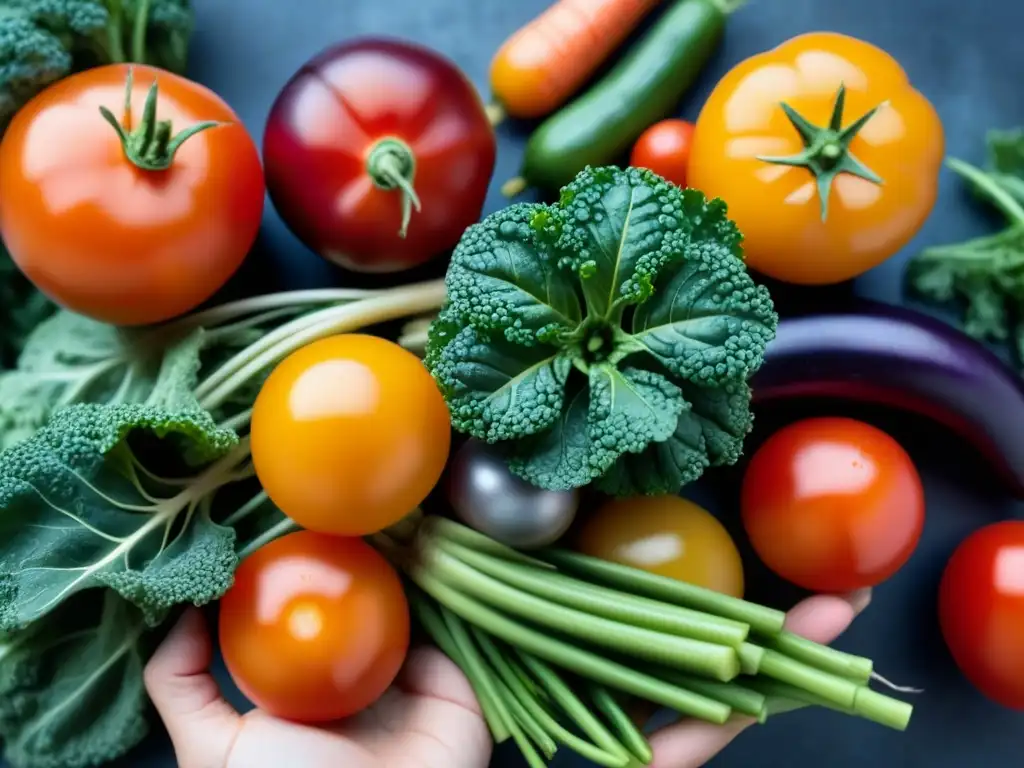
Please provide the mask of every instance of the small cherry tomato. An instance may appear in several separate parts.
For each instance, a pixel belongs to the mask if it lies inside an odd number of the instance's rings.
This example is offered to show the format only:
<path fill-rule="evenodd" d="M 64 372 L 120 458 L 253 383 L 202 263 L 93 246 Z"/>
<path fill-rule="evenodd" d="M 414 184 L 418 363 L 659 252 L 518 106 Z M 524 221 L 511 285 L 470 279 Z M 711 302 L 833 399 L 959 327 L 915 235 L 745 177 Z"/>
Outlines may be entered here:
<path fill-rule="evenodd" d="M 707 588 L 736 597 L 743 597 L 744 579 L 741 557 L 729 534 L 719 521 L 708 512 L 690 501 L 674 496 L 618 498 L 606 503 L 585 521 L 578 535 L 577 547 L 584 554 L 651 572 Z"/>
<path fill-rule="evenodd" d="M 236 685 L 254 704 L 274 717 L 303 722 L 330 722 L 355 714 L 373 704 L 391 685 L 403 664 L 409 646 L 410 622 L 408 606 L 400 578 L 384 558 L 361 539 L 333 537 L 300 530 L 269 543 L 244 560 L 236 571 L 234 584 L 219 603 L 219 641 L 225 664 Z"/>
<path fill-rule="evenodd" d="M 990 699 L 1008 708 L 1024 711 L 1024 521 L 1010 521 L 987 526 L 977 531 L 962 543 L 948 563 L 940 587 L 939 611 L 941 628 L 946 642 L 958 666 L 974 686 Z"/>
<path fill-rule="evenodd" d="M 212 296 L 242 264 L 256 238 L 263 211 L 265 189 L 258 148 L 237 115 L 213 91 L 177 75 L 147 66 L 112 65 L 94 68 L 59 81 L 35 97 L 15 115 L 0 144 L 0 233 L 15 263 L 42 292 L 67 309 L 113 325 L 137 325 L 161 322 L 189 311 Z"/>
<path fill-rule="evenodd" d="M 889 436 L 873 426 L 848 418 L 815 418 L 794 423 L 773 434 L 753 455 L 742 483 L 741 510 L 743 524 L 759 557 L 777 575 L 805 589 L 821 592 L 846 592 L 879 584 L 898 572 L 915 550 L 923 528 L 925 509 L 921 480 L 908 454 Z"/>
<path fill-rule="evenodd" d="M 834 33 L 809 33 L 794 38 L 777 47 L 741 62 L 721 79 L 704 105 L 696 123 L 688 175 L 689 184 L 709 196 L 722 198 L 744 238 L 744 253 L 751 268 L 782 281 L 801 284 L 829 284 L 851 279 L 893 256 L 917 233 L 934 207 L 945 150 L 944 128 L 932 104 L 910 84 L 906 73 L 889 54 L 866 42 Z"/>
<path fill-rule="evenodd" d="M 336 535 L 357 536 L 377 532 L 405 517 L 424 500 L 439 480 L 447 461 L 451 436 L 449 411 L 438 389 L 419 358 L 394 343 L 375 336 L 348 334 L 325 338 L 298 350 L 279 364 L 265 382 L 255 402 L 251 425 L 251 450 L 256 473 L 271 501 L 303 528 Z"/>
<path fill-rule="evenodd" d="M 263 147 L 269 193 L 277 212 L 298 237 L 320 255 L 344 267 L 361 272 L 394 272 L 414 267 L 452 248 L 481 213 L 495 162 L 496 141 L 483 104 L 474 87 L 452 62 L 425 48 L 395 41 L 365 39 L 327 49 L 302 67 L 284 87 L 274 103 L 266 127 Z"/>
<path fill-rule="evenodd" d="M 676 119 L 669 119 L 654 124 L 639 137 L 633 148 L 629 165 L 650 170 L 669 181 L 681 187 L 687 187 L 687 171 L 690 155 L 694 126 L 687 121 Z"/>

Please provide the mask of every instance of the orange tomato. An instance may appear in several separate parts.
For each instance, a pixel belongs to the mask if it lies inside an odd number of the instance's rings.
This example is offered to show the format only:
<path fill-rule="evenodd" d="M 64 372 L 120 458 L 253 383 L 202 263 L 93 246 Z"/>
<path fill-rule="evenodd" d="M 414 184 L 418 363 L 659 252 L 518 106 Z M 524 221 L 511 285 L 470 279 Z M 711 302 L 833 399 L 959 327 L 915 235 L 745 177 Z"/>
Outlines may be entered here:
<path fill-rule="evenodd" d="M 42 292 L 67 309 L 111 324 L 134 325 L 160 322 L 189 311 L 213 295 L 241 265 L 257 235 L 263 209 L 265 190 L 258 149 L 240 119 L 217 95 L 201 85 L 162 70 L 145 66 L 112 65 L 91 69 L 59 81 L 34 98 L 17 113 L 0 143 L 0 232 L 15 263 Z M 159 84 L 152 134 L 145 134 L 144 108 L 150 87 Z M 217 124 L 190 136 L 176 150 L 171 138 L 208 120 Z M 105 107 L 118 129 L 100 113 Z"/>
<path fill-rule="evenodd" d="M 743 597 L 744 585 L 743 565 L 739 553 L 729 534 L 719 521 L 708 512 L 690 501 L 676 496 L 618 498 L 606 503 L 585 521 L 578 535 L 577 546 L 580 551 L 591 556 L 641 569 L 737 597 Z"/>
<path fill-rule="evenodd" d="M 853 278 L 891 257 L 915 235 L 934 207 L 945 145 L 943 128 L 934 107 L 909 82 L 906 73 L 889 54 L 865 42 L 832 32 L 801 35 L 774 49 L 741 62 L 718 83 L 697 119 L 688 173 L 690 185 L 726 202 L 731 216 L 743 234 L 747 262 L 753 269 L 780 280 L 801 284 L 831 284 Z"/>
<path fill-rule="evenodd" d="M 408 652 L 410 625 L 408 606 L 398 574 L 381 555 L 360 539 L 333 537 L 302 531 L 274 540 L 248 557 L 236 571 L 234 584 L 220 601 L 219 640 L 226 667 L 238 687 L 254 704 L 275 717 L 304 722 L 330 722 L 355 714 L 375 702 L 393 682 Z"/>
<path fill-rule="evenodd" d="M 846 592 L 879 584 L 894 575 L 914 553 L 923 530 L 925 507 L 921 480 L 908 454 L 889 435 L 866 423 L 846 418 L 811 418 L 790 425 L 773 434 L 753 455 L 742 483 L 741 511 L 744 527 L 758 556 L 777 575 L 805 589 L 822 592 Z"/>
<path fill-rule="evenodd" d="M 449 413 L 442 396 L 419 358 L 394 343 L 375 336 L 348 334 L 327 338 L 301 348 L 279 364 L 266 381 L 255 402 L 251 425 L 251 452 L 256 473 L 270 499 L 300 526 L 314 531 L 356 537 L 377 532 L 403 518 L 423 501 L 440 479 L 448 457 L 451 436 Z"/>
<path fill-rule="evenodd" d="M 669 181 L 681 187 L 687 187 L 687 170 L 690 156 L 694 125 L 684 120 L 670 119 L 658 122 L 647 129 L 637 140 L 631 152 L 630 166 L 648 169 Z"/>

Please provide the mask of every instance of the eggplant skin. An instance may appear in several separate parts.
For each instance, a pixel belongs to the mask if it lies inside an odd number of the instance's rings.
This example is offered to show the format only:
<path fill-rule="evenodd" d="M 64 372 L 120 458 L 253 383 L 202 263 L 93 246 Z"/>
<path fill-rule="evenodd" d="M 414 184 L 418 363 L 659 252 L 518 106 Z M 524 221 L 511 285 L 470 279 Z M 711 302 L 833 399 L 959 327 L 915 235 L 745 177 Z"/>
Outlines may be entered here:
<path fill-rule="evenodd" d="M 1024 390 L 1019 375 L 986 347 L 942 321 L 905 307 L 865 302 L 845 311 L 783 319 L 779 324 L 776 337 L 767 347 L 764 364 L 751 381 L 754 404 L 808 397 L 838 398 L 878 404 L 922 414 L 944 425 L 975 447 L 1016 497 L 1024 498 Z"/>

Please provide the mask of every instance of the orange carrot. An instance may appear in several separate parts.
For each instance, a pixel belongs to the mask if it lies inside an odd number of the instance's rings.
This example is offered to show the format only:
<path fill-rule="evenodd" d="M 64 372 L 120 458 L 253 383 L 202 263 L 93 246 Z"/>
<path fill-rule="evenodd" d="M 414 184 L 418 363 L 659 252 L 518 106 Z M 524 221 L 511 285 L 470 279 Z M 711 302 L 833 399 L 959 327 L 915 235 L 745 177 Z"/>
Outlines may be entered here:
<path fill-rule="evenodd" d="M 659 4 L 660 0 L 557 0 L 554 4 L 511 36 L 493 58 L 490 75 L 492 93 L 498 104 L 492 108 L 492 119 L 495 123 L 505 114 L 520 118 L 536 118 L 549 114 L 566 102 L 626 38 L 646 14 Z"/>

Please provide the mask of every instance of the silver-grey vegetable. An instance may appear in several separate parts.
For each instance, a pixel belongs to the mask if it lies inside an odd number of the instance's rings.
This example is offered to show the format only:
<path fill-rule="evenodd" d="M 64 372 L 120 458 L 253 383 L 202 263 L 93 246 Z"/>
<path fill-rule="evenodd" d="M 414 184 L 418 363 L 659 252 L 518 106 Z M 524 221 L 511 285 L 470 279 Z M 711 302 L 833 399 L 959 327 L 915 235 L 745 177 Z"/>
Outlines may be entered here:
<path fill-rule="evenodd" d="M 571 525 L 579 504 L 578 491 L 550 491 L 535 487 L 511 473 L 500 456 L 487 444 L 471 438 L 456 453 L 451 463 L 448 487 L 448 499 L 458 517 L 469 526 L 505 544 L 520 549 L 538 548 L 551 544 L 561 537 Z"/>

